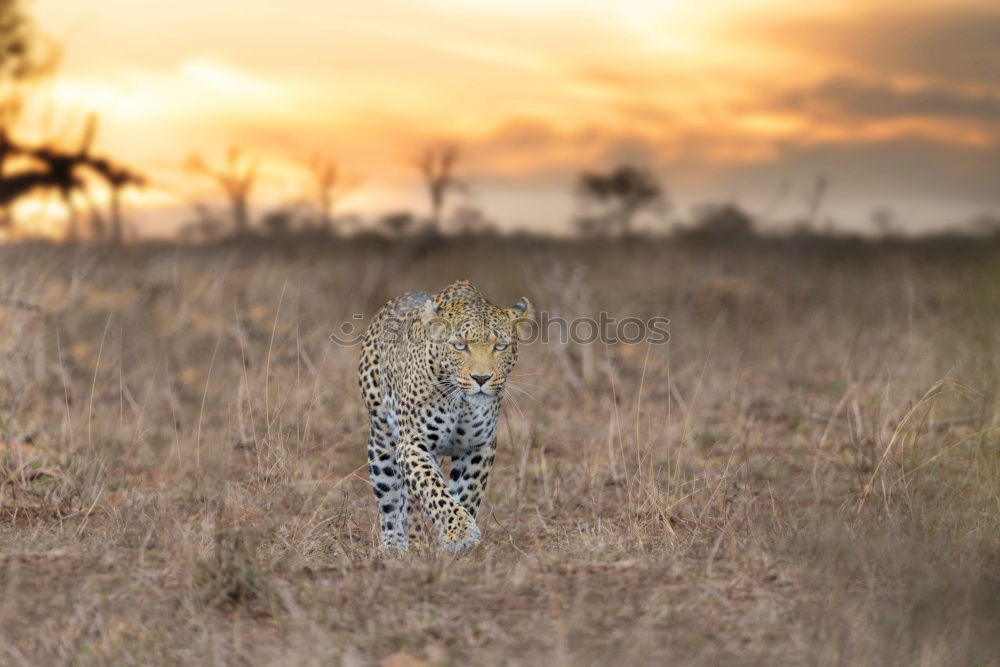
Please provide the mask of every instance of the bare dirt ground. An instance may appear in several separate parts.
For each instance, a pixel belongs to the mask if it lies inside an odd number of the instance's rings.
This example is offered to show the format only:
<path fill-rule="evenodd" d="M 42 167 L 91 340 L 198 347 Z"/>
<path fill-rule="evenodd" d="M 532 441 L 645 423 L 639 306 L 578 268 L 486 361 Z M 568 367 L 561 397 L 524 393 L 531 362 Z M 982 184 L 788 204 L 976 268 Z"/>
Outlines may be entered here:
<path fill-rule="evenodd" d="M 1000 253 L 996 248 L 757 243 L 747 247 L 697 247 L 655 242 L 614 245 L 471 241 L 419 254 L 381 245 L 148 247 L 119 250 L 42 246 L 0 247 L 0 664 L 70 664 L 622 664 L 1000 664 Z M 527 294 L 539 309 L 561 316 L 670 317 L 669 345 L 535 344 L 523 347 L 501 429 L 497 466 L 481 518 L 484 541 L 469 557 L 447 558 L 423 537 L 403 560 L 378 556 L 375 509 L 365 470 L 365 416 L 356 387 L 357 348 L 335 345 L 328 336 L 355 313 L 370 315 L 388 296 L 415 289 L 436 289 L 463 276 L 502 304 Z"/>

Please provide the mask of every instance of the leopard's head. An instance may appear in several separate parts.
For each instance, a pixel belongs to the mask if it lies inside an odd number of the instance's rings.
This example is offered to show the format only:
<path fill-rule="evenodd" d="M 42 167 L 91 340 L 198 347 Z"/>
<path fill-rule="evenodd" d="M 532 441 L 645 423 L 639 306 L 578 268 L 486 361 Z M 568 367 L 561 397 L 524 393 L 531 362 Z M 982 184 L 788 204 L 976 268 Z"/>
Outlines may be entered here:
<path fill-rule="evenodd" d="M 516 360 L 518 340 L 525 337 L 534 319 L 534 310 L 529 300 L 523 297 L 510 308 L 500 308 L 482 299 L 439 304 L 432 300 L 425 301 L 422 320 L 428 332 L 428 343 L 437 362 L 435 372 L 446 394 L 462 395 L 479 400 L 494 399 L 502 394 L 510 372 Z"/>

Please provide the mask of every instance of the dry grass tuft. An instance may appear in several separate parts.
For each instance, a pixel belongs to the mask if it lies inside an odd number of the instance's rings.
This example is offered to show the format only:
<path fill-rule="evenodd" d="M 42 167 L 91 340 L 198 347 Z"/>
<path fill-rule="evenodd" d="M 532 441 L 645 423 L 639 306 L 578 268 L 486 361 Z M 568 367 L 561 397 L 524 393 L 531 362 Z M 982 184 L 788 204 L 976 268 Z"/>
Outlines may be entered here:
<path fill-rule="evenodd" d="M 199 574 L 209 602 L 215 604 L 226 602 L 239 604 L 267 597 L 270 593 L 267 581 L 267 569 L 258 555 L 259 537 L 252 530 L 240 529 L 218 529 L 215 534 L 214 548 L 211 554 L 199 561 Z"/>

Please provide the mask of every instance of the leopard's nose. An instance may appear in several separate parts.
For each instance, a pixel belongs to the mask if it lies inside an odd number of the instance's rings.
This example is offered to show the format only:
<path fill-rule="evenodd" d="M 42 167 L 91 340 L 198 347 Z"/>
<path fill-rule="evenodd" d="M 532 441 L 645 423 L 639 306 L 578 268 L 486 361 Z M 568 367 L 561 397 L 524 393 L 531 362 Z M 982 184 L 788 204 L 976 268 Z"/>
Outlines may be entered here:
<path fill-rule="evenodd" d="M 475 380 L 481 387 L 494 376 L 491 374 L 482 375 L 472 374 L 471 376 L 473 380 Z"/>

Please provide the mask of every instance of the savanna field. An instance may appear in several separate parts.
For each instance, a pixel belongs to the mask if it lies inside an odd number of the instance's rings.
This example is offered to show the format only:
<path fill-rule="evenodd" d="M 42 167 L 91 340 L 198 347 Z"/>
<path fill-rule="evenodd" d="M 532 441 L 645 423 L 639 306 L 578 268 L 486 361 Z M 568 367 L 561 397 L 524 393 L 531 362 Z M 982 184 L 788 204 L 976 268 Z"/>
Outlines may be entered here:
<path fill-rule="evenodd" d="M 472 239 L 423 248 L 374 241 L 108 248 L 39 243 L 0 248 L 0 664 L 465 665 L 469 664 L 1000 665 L 1000 257 L 996 245 L 763 241 L 731 246 L 665 241 L 600 243 Z M 345 322 L 361 327 L 386 299 L 409 290 L 435 290 L 466 277 L 499 305 L 525 295 L 553 317 L 670 317 L 668 345 L 540 342 L 522 346 L 500 426 L 496 468 L 480 518 L 484 541 L 467 557 L 445 556 L 424 529 L 405 558 L 379 555 L 376 509 L 365 466 L 366 415 L 357 388 L 358 347 L 337 345 L 330 337 Z"/>

